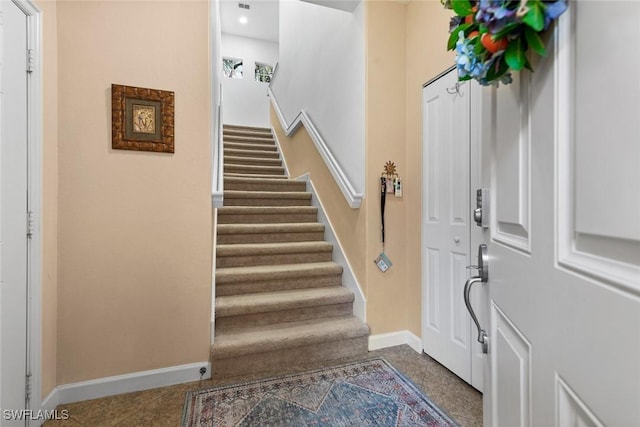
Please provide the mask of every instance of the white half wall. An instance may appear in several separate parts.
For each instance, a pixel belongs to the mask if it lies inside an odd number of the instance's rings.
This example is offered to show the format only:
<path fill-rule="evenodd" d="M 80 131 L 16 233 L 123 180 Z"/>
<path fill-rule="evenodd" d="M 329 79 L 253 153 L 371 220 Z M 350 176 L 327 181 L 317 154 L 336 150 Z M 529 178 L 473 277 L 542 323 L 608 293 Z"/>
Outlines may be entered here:
<path fill-rule="evenodd" d="M 277 98 L 286 122 L 290 124 L 302 110 L 312 119 L 315 126 L 348 179 L 354 185 L 356 193 L 364 193 L 365 185 L 365 53 L 364 8 L 362 1 L 352 13 L 299 1 L 285 1 L 280 3 L 280 45 L 278 73 L 270 88 Z"/>
<path fill-rule="evenodd" d="M 210 22 L 211 63 L 212 75 L 211 96 L 212 128 L 211 132 L 212 142 L 212 207 L 221 207 L 223 203 L 223 162 L 222 113 L 223 109 L 222 102 L 222 81 L 223 77 L 222 68 L 222 51 L 221 47 L 222 41 L 220 14 L 220 0 L 212 0 L 210 12 L 211 13 Z"/>
<path fill-rule="evenodd" d="M 224 76 L 222 77 L 223 87 L 223 122 L 227 124 L 264 127 L 269 127 L 270 120 L 269 109 L 269 100 L 267 96 L 268 83 L 256 81 L 254 77 L 255 62 L 265 63 L 275 67 L 278 60 L 278 43 L 223 33 L 221 47 L 223 57 L 243 59 L 243 79 L 235 79 Z"/>

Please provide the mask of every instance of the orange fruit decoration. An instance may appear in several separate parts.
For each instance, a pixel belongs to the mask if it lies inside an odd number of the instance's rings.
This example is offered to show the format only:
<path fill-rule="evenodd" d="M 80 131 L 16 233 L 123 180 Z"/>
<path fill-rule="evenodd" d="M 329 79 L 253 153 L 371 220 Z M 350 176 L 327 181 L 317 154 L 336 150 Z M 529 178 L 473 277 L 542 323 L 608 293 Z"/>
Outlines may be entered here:
<path fill-rule="evenodd" d="M 498 40 L 494 40 L 492 36 L 488 33 L 484 33 L 481 38 L 481 42 L 484 47 L 492 54 L 502 50 L 505 50 L 509 42 L 504 38 Z"/>

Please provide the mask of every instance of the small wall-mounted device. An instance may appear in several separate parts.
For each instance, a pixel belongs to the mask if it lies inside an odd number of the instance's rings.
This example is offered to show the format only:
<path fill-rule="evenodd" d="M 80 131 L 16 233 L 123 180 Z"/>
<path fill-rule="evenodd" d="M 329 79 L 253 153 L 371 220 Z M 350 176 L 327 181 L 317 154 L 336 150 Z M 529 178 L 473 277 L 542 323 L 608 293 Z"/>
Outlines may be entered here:
<path fill-rule="evenodd" d="M 389 259 L 383 251 L 374 261 L 374 262 L 381 272 L 385 272 L 393 265 L 391 261 Z"/>
<path fill-rule="evenodd" d="M 484 188 L 482 189 L 478 189 L 476 193 L 476 207 L 473 213 L 473 218 L 477 225 L 481 227 L 485 228 L 489 227 L 489 189 Z"/>
<path fill-rule="evenodd" d="M 402 197 L 402 180 L 399 178 L 395 178 L 394 181 L 395 197 Z"/>

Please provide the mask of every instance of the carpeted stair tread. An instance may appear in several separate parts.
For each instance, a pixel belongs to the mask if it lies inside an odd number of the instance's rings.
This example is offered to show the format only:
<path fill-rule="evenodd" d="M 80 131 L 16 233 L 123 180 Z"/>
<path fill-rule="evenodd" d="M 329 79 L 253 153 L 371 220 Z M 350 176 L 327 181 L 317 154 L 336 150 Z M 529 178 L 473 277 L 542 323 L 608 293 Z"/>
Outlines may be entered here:
<path fill-rule="evenodd" d="M 242 158 L 249 157 L 260 157 L 269 158 L 280 159 L 279 154 L 277 151 L 248 150 L 242 149 L 228 148 L 224 148 L 224 156 L 233 156 Z"/>
<path fill-rule="evenodd" d="M 242 356 L 252 353 L 260 353 L 334 341 L 338 341 L 367 336 L 370 329 L 362 322 L 354 316 L 324 319 L 317 319 L 299 322 L 281 324 L 265 330 L 261 327 L 240 332 L 222 333 L 215 337 L 212 353 L 212 360 Z"/>
<path fill-rule="evenodd" d="M 216 269 L 216 295 L 219 296 L 281 291 L 286 290 L 316 288 L 323 287 L 342 286 L 342 266 L 331 261 L 310 263 L 267 265 L 220 268 Z"/>
<path fill-rule="evenodd" d="M 281 166 L 269 166 L 251 165 L 230 163 L 224 162 L 224 170 L 228 172 L 251 174 L 280 175 L 284 175 L 286 170 Z"/>
<path fill-rule="evenodd" d="M 324 231 L 324 225 L 320 223 L 279 223 L 275 224 L 220 224 L 217 229 L 218 235 L 233 234 L 248 234 L 263 233 L 267 234 L 278 233 L 288 233 L 295 232 L 299 233 L 319 231 Z"/>
<path fill-rule="evenodd" d="M 249 129 L 223 129 L 223 136 L 235 135 L 250 136 L 264 137 L 268 138 L 273 136 L 270 131 L 264 131 Z"/>
<path fill-rule="evenodd" d="M 248 151 L 267 152 L 265 151 L 276 153 L 278 153 L 278 147 L 274 144 L 247 144 L 239 142 L 235 142 L 225 141 L 224 144 L 224 150 L 228 149 Z"/>
<path fill-rule="evenodd" d="M 272 138 L 271 132 L 265 131 L 261 131 L 244 129 L 225 129 L 223 132 L 223 136 L 246 136 L 253 137 Z"/>
<path fill-rule="evenodd" d="M 241 134 L 256 135 L 265 136 L 269 137 L 272 136 L 270 129 L 262 128 L 240 127 L 226 127 L 226 125 L 223 129 L 223 134 L 225 135 L 232 134 L 230 135 Z"/>
<path fill-rule="evenodd" d="M 217 297 L 215 310 L 216 318 L 279 311 L 318 306 L 323 306 L 337 304 L 352 303 L 354 299 L 353 293 L 344 287 L 335 286 L 331 287 L 289 290 L 282 291 Z"/>
<path fill-rule="evenodd" d="M 294 191 L 254 191 L 232 190 L 224 190 L 224 196 L 225 204 L 228 206 L 308 206 L 311 204 L 311 194 L 306 192 Z"/>
<path fill-rule="evenodd" d="M 243 177 L 226 177 L 224 183 L 224 188 L 228 190 L 255 191 L 306 191 L 306 183 L 302 181 L 287 179 L 284 180 L 279 178 L 256 178 L 248 176 Z"/>
<path fill-rule="evenodd" d="M 223 139 L 225 143 L 228 142 L 238 142 L 248 144 L 256 144 L 275 145 L 275 140 L 271 137 L 254 136 L 236 135 L 223 135 Z"/>
<path fill-rule="evenodd" d="M 224 199 L 231 198 L 238 199 L 242 198 L 255 199 L 293 199 L 310 200 L 312 196 L 311 193 L 303 191 L 254 191 L 232 190 L 224 190 Z"/>
<path fill-rule="evenodd" d="M 278 158 L 251 157 L 240 157 L 227 155 L 225 154 L 224 158 L 224 162 L 228 164 L 258 165 L 271 166 L 281 166 L 281 160 Z"/>
<path fill-rule="evenodd" d="M 324 225 L 317 223 L 293 223 L 259 224 L 218 224 L 217 241 L 220 244 L 263 243 L 291 242 L 312 241 L 320 241 L 324 240 Z"/>
<path fill-rule="evenodd" d="M 227 124 L 223 124 L 223 130 L 248 130 L 262 132 L 271 132 L 271 129 L 267 127 L 247 126 L 243 125 Z"/>
<path fill-rule="evenodd" d="M 343 271 L 343 267 L 333 261 L 328 262 L 305 263 L 295 264 L 267 265 L 256 266 L 220 268 L 216 269 L 216 285 L 221 285 L 233 283 L 240 283 L 245 281 L 272 280 L 284 280 L 293 278 L 308 277 L 313 277 L 329 275 L 341 275 Z"/>
<path fill-rule="evenodd" d="M 276 243 L 240 244 L 219 244 L 217 247 L 217 257 L 231 257 L 251 255 L 264 255 L 287 254 L 305 253 L 326 252 L 333 252 L 333 244 L 323 241 L 319 242 L 298 242 Z"/>
<path fill-rule="evenodd" d="M 264 179 L 271 179 L 286 180 L 290 178 L 286 175 L 257 174 L 249 173 L 225 172 L 224 175 L 224 179 L 231 178 L 241 178 Z"/>
<path fill-rule="evenodd" d="M 318 208 L 313 206 L 228 206 L 218 209 L 218 224 L 239 223 L 266 223 L 317 222 L 317 216 Z"/>

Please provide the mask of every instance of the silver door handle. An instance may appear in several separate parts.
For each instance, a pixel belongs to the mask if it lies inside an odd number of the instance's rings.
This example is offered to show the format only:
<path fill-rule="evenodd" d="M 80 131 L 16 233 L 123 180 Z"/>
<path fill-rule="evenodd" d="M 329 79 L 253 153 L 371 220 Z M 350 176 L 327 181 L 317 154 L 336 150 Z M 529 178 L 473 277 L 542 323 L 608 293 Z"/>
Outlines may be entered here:
<path fill-rule="evenodd" d="M 464 291 L 464 298 L 465 304 L 477 328 L 478 332 L 478 342 L 482 344 L 483 353 L 488 353 L 488 336 L 485 330 L 481 328 L 479 322 L 471 305 L 470 298 L 470 294 L 471 286 L 475 283 L 484 283 L 483 278 L 479 276 L 475 276 L 468 279 L 465 284 Z"/>
<path fill-rule="evenodd" d="M 487 245 L 481 244 L 478 250 L 478 265 L 473 266 L 469 266 L 466 268 L 477 269 L 478 271 L 478 275 L 470 278 L 466 281 L 464 289 L 464 298 L 465 304 L 478 330 L 478 342 L 482 344 L 483 353 L 488 353 L 488 336 L 485 330 L 481 328 L 479 322 L 471 305 L 470 298 L 470 292 L 471 288 L 474 283 L 486 283 L 488 280 L 488 262 Z"/>

